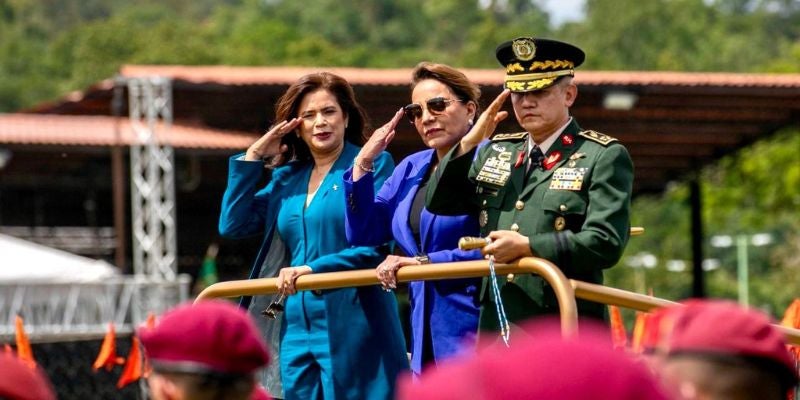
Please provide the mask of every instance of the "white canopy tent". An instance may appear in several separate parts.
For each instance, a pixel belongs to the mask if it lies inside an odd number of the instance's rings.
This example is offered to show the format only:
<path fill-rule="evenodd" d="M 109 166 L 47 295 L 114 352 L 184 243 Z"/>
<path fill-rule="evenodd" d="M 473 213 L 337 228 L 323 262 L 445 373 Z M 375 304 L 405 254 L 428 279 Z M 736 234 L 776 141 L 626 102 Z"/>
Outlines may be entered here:
<path fill-rule="evenodd" d="M 102 260 L 96 260 L 10 236 L 0 234 L 0 282 L 7 283 L 72 283 L 99 282 L 119 275 L 118 269 L 110 264 Z"/>
<path fill-rule="evenodd" d="M 120 274 L 119 269 L 104 261 L 92 259 L 6 235 L 0 234 L 0 343 L 9 343 L 13 338 L 15 317 L 20 314 L 24 319 L 26 329 L 33 341 L 56 341 L 102 337 L 109 322 L 114 322 L 118 333 L 128 333 L 151 313 L 159 314 L 175 304 L 188 300 L 191 277 L 181 274 L 174 281 L 157 280 L 147 277 Z"/>

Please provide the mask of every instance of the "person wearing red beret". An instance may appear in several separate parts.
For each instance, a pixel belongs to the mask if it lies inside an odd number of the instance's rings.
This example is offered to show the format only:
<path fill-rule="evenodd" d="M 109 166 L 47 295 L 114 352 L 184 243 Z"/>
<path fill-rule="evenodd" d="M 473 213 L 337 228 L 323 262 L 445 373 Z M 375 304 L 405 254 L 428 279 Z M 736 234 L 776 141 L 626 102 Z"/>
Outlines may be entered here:
<path fill-rule="evenodd" d="M 482 348 L 477 355 L 468 355 L 458 359 L 452 359 L 422 377 L 416 382 L 409 378 L 402 381 L 398 390 L 399 400 L 459 400 L 470 399 L 493 400 L 509 399 L 610 400 L 668 400 L 666 392 L 644 364 L 636 361 L 623 352 L 613 349 L 605 329 L 597 323 L 587 322 L 581 324 L 580 336 L 573 338 L 562 338 L 558 323 L 554 319 L 547 318 L 522 324 L 509 349 L 498 343 Z"/>
<path fill-rule="evenodd" d="M 748 400 L 786 400 L 787 393 L 799 383 L 795 363 L 786 347 L 787 342 L 783 334 L 771 324 L 771 319 L 760 311 L 743 308 L 733 301 L 711 300 L 691 300 L 669 314 L 667 333 L 661 344 L 663 356 L 659 370 L 665 384 L 674 390 L 679 399 L 692 400 L 696 399 L 711 400 L 721 399 Z"/>
<path fill-rule="evenodd" d="M 234 304 L 221 300 L 207 300 L 194 305 L 185 304 L 168 311 L 154 328 L 141 328 L 138 333 L 153 368 L 147 380 L 152 398 L 156 400 L 211 400 L 216 399 L 237 400 L 270 398 L 265 391 L 257 386 L 255 373 L 269 363 L 270 357 L 262 338 L 254 323 L 246 313 Z"/>
<path fill-rule="evenodd" d="M 55 400 L 56 396 L 49 380 L 42 370 L 36 367 L 32 368 L 12 354 L 6 354 L 0 353 L 0 399 L 7 400 Z"/>

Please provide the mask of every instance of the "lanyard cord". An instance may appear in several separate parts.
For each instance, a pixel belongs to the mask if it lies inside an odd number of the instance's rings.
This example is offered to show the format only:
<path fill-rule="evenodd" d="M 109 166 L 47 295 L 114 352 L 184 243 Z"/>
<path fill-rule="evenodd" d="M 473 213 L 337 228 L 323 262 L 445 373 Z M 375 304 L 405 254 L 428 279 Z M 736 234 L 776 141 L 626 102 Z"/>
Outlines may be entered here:
<path fill-rule="evenodd" d="M 490 254 L 489 259 L 490 277 L 492 289 L 495 299 L 495 306 L 501 333 L 504 342 L 507 347 L 510 347 L 509 343 L 510 337 L 510 327 L 501 298 L 495 270 L 494 266 L 495 262 L 494 256 Z"/>

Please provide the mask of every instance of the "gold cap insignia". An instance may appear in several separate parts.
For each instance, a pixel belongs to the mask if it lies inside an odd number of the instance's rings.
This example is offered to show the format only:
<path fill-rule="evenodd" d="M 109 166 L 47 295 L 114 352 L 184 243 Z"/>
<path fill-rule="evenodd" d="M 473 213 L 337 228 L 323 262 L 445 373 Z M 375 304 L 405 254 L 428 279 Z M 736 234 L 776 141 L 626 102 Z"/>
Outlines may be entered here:
<path fill-rule="evenodd" d="M 527 61 L 531 60 L 535 57 L 536 53 L 536 46 L 533 40 L 529 38 L 520 38 L 512 41 L 512 49 L 515 55 L 519 60 L 523 61 Z"/>

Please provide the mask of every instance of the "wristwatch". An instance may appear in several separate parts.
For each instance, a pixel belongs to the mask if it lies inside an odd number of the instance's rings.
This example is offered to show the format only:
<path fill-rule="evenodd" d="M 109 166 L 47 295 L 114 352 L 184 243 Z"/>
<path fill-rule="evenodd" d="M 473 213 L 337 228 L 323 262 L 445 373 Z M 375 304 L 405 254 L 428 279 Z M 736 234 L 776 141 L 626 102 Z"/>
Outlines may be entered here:
<path fill-rule="evenodd" d="M 430 259 L 427 254 L 423 254 L 413 257 L 421 264 L 431 264 Z"/>

